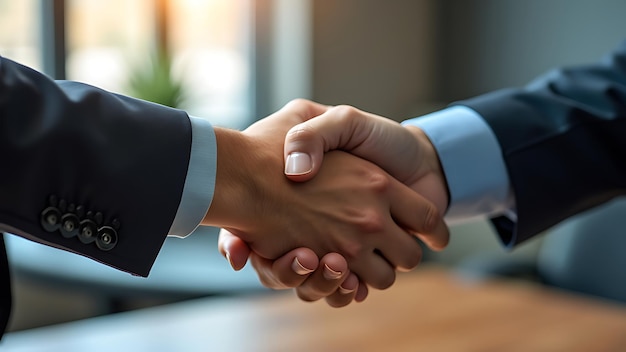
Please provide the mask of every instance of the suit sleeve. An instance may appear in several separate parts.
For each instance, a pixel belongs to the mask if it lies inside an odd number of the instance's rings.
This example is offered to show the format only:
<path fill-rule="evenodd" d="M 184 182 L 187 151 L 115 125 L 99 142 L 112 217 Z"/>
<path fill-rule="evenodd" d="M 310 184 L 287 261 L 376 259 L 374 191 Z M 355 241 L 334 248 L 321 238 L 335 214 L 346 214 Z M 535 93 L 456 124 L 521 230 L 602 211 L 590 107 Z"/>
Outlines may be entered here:
<path fill-rule="evenodd" d="M 571 216 L 622 195 L 626 192 L 626 41 L 602 61 L 594 65 L 556 70 L 540 78 L 523 89 L 508 89 L 460 102 L 478 112 L 494 132 L 500 145 L 515 197 L 517 221 L 513 222 L 504 217 L 494 218 L 493 222 L 505 243 L 512 246 L 529 238 Z"/>
<path fill-rule="evenodd" d="M 0 229 L 46 244 L 80 254 L 116 268 L 141 276 L 147 275 L 170 229 L 180 202 L 188 166 L 192 141 L 190 120 L 185 112 L 114 94 L 83 84 L 67 81 L 55 82 L 35 71 L 0 57 L 0 225 Z"/>

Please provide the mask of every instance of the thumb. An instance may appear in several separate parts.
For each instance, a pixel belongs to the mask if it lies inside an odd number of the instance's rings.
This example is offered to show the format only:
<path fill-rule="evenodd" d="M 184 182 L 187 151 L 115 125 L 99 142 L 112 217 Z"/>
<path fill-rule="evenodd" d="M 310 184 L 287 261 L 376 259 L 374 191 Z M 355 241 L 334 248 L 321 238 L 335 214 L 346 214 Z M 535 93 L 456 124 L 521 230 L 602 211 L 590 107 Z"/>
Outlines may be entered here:
<path fill-rule="evenodd" d="M 309 180 L 314 177 L 320 168 L 325 150 L 325 143 L 322 135 L 316 131 L 311 124 L 304 122 L 291 128 L 286 135 L 285 140 L 284 152 L 285 162 L 285 174 L 291 181 L 301 182 Z"/>
<path fill-rule="evenodd" d="M 294 126 L 286 134 L 284 147 L 285 169 L 285 174 L 291 181 L 302 182 L 312 179 L 318 172 L 322 164 L 324 153 L 330 150 L 338 149 L 351 150 L 367 137 L 359 135 L 365 130 L 366 120 L 355 119 L 355 114 L 351 110 L 355 108 L 344 106 L 338 106 L 328 109 L 325 113 Z"/>

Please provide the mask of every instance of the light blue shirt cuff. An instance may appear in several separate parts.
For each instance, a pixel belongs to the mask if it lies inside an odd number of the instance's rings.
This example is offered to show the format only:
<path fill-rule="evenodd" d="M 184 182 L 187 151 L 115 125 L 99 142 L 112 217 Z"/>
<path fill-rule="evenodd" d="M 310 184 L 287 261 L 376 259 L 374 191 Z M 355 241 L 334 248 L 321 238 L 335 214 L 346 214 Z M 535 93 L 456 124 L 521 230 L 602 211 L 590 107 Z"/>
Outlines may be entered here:
<path fill-rule="evenodd" d="M 478 218 L 491 217 L 499 215 L 506 215 L 514 218 L 512 211 L 514 204 L 509 178 L 498 141 L 492 130 L 479 114 L 470 108 L 463 106 L 455 106 L 417 118 L 404 121 L 402 125 L 413 125 L 422 129 L 432 142 L 438 154 L 447 182 L 450 195 L 450 203 L 445 216 L 446 221 L 451 224 Z"/>
<path fill-rule="evenodd" d="M 217 149 L 215 133 L 212 126 L 207 120 L 200 118 L 190 117 L 192 133 L 192 143 L 189 163 L 186 178 L 180 203 L 168 235 L 178 237 L 185 237 L 192 233 L 200 224 L 202 220 L 205 216 L 211 204 L 214 192 L 217 163 Z"/>

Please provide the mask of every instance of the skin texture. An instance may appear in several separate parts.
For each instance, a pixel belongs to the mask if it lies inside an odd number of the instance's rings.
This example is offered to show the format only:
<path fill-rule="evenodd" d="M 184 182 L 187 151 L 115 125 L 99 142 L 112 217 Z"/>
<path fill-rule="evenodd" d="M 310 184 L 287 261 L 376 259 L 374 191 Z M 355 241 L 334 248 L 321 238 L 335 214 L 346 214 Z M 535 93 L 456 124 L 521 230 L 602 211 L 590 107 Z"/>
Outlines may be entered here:
<path fill-rule="evenodd" d="M 436 205 L 437 214 L 443 214 L 448 204 L 448 193 L 445 179 L 433 146 L 422 131 L 414 127 L 404 127 L 394 121 L 347 106 L 328 107 L 318 116 L 292 127 L 286 135 L 284 150 L 285 160 L 294 152 L 305 153 L 310 156 L 312 164 L 309 173 L 286 174 L 291 181 L 308 183 L 317 180 L 333 155 L 330 151 L 339 149 L 375 163 L 407 187 L 399 197 L 420 194 Z M 361 301 L 367 297 L 367 282 L 345 257 L 335 253 L 318 258 L 315 251 L 307 248 L 299 248 L 286 254 L 275 261 L 264 259 L 248 247 L 244 240 L 225 230 L 220 235 L 220 249 L 229 259 L 235 270 L 243 267 L 249 257 L 261 280 L 268 287 L 279 289 L 295 287 L 299 297 L 307 302 L 325 298 L 328 304 L 336 307 L 345 306 L 354 300 Z M 437 250 L 444 248 L 448 242 L 448 233 L 445 224 L 442 231 L 409 231 L 431 248 Z M 422 207 L 407 208 L 414 219 L 425 219 L 429 216 Z M 328 267 L 343 273 L 337 278 L 322 275 Z M 302 271 L 294 270 L 293 261 L 296 257 L 308 270 Z M 397 270 L 408 270 L 412 268 L 396 265 Z M 361 280 L 360 284 L 354 276 L 355 272 Z"/>
<path fill-rule="evenodd" d="M 220 129 L 216 129 L 218 149 L 218 164 L 214 198 L 203 224 L 222 227 L 245 242 L 258 257 L 252 261 L 260 267 L 266 262 L 259 259 L 276 259 L 299 247 L 309 248 L 318 258 L 331 253 L 338 253 L 344 258 L 351 271 L 357 275 L 363 283 L 379 289 L 387 288 L 394 282 L 396 269 L 409 270 L 415 267 L 421 258 L 421 248 L 412 234 L 419 234 L 429 238 L 447 238 L 447 229 L 435 205 L 372 163 L 345 152 L 337 151 L 328 153 L 315 178 L 306 182 L 294 182 L 283 176 L 283 140 L 289 128 L 311 117 L 328 111 L 328 107 L 305 101 L 294 101 L 275 114 L 254 124 L 242 132 Z M 342 278 L 356 280 L 336 266 L 323 267 L 322 273 L 312 275 L 329 278 L 336 283 Z M 280 282 L 268 277 L 261 280 L 268 285 L 278 287 Z"/>

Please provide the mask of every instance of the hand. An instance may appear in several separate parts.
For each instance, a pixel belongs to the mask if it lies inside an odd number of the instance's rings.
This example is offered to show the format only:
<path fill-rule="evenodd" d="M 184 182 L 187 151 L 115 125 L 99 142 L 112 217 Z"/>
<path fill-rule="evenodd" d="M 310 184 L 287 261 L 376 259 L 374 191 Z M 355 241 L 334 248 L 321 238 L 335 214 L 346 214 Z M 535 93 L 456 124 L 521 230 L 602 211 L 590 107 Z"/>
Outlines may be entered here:
<path fill-rule="evenodd" d="M 331 307 L 342 307 L 354 301 L 359 302 L 365 300 L 368 294 L 367 284 L 360 283 L 358 277 L 348 269 L 348 265 L 344 257 L 336 253 L 330 253 L 319 259 L 313 251 L 307 248 L 298 248 L 287 253 L 274 261 L 262 258 L 250 249 L 241 239 L 222 229 L 220 233 L 218 245 L 221 253 L 225 255 L 234 269 L 239 270 L 244 267 L 249 257 L 252 264 L 256 269 L 263 285 L 276 289 L 286 289 L 298 287 L 296 292 L 299 298 L 305 301 L 314 301 L 324 298 Z M 338 272 L 342 274 L 338 276 L 333 274 Z M 324 269 L 314 270 L 319 267 Z"/>
<path fill-rule="evenodd" d="M 321 115 L 292 127 L 287 134 L 284 147 L 285 163 L 285 174 L 291 180 L 300 182 L 309 180 L 315 176 L 321 166 L 325 151 L 340 149 L 372 162 L 386 171 L 395 178 L 434 203 L 442 215 L 448 206 L 448 191 L 444 175 L 435 150 L 429 139 L 419 128 L 411 126 L 404 127 L 395 121 L 359 110 L 349 106 L 330 107 Z M 435 238 L 423 237 L 422 239 L 434 249 L 442 249 L 447 243 L 447 237 Z"/>
<path fill-rule="evenodd" d="M 289 127 L 301 122 L 310 113 L 329 109 L 309 102 L 295 101 L 270 117 L 256 123 L 242 133 L 216 129 L 218 148 L 218 170 L 214 198 L 204 223 L 225 228 L 244 241 L 263 258 L 274 259 L 296 247 L 309 247 L 320 257 L 328 253 L 337 252 L 345 257 L 351 270 L 366 283 L 376 288 L 386 288 L 394 282 L 396 268 L 407 270 L 416 266 L 421 256 L 421 248 L 406 232 L 427 234 L 435 238 L 447 238 L 447 230 L 434 205 L 369 162 L 341 152 L 327 153 L 325 163 L 314 180 L 299 184 L 288 181 L 281 172 L 283 146 L 281 142 Z"/>
<path fill-rule="evenodd" d="M 291 128 L 287 136 L 284 151 L 286 162 L 285 170 L 288 177 L 295 181 L 305 181 L 314 177 L 322 164 L 324 152 L 334 149 L 342 149 L 374 162 L 416 191 L 424 194 L 434 202 L 442 214 L 447 207 L 448 194 L 443 174 L 434 148 L 422 131 L 414 127 L 404 127 L 393 121 L 346 106 L 340 106 L 328 109 L 322 115 Z M 316 300 L 324 297 L 331 306 L 341 306 L 351 303 L 345 295 L 341 295 L 343 282 L 338 280 L 326 280 L 322 275 L 293 270 L 285 258 L 293 258 L 297 251 L 300 261 L 310 263 L 309 271 L 317 270 L 317 259 L 312 251 L 305 251 L 301 248 L 274 262 L 255 260 L 252 253 L 253 264 L 263 282 L 269 287 L 278 288 L 298 287 L 296 292 L 303 300 Z M 251 252 L 239 238 L 223 232 L 220 236 L 220 250 L 231 258 L 235 258 L 235 269 L 242 268 Z M 443 248 L 447 243 L 447 235 L 432 239 L 421 235 L 422 239 L 434 249 Z M 367 295 L 366 287 L 361 283 L 358 289 L 361 294 L 356 297 L 364 300 Z"/>

